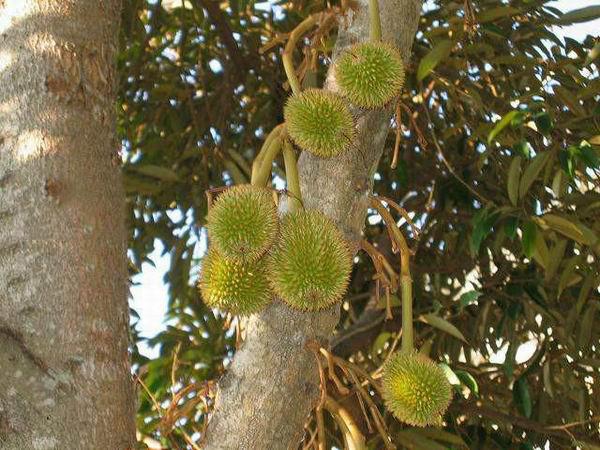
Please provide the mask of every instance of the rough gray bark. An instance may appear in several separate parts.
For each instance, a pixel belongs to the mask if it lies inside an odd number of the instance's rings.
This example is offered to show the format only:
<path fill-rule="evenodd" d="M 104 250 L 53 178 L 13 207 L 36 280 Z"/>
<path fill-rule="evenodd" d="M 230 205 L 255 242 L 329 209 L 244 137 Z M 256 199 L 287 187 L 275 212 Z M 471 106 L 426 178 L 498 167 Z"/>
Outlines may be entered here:
<path fill-rule="evenodd" d="M 120 0 L 0 0 L 0 448 L 8 450 L 97 449 L 123 450 L 134 447 L 135 439 L 133 388 L 129 371 L 126 242 L 124 199 L 117 156 L 118 146 L 115 136 L 115 67 Z"/>
<path fill-rule="evenodd" d="M 317 313 L 301 313 L 291 310 L 277 301 L 261 314 L 250 318 L 247 327 L 247 338 L 220 384 L 214 414 L 208 428 L 205 444 L 207 449 L 275 449 L 296 448 L 302 436 L 304 422 L 319 398 L 319 381 L 315 357 L 304 345 L 313 339 L 327 346 L 339 318 L 339 308 L 335 308 Z M 367 197 L 371 193 L 373 175 L 383 150 L 391 116 L 391 111 L 376 111 L 362 114 L 358 121 L 355 148 L 340 157 L 326 160 L 314 157 L 304 151 L 299 161 L 301 187 L 306 207 L 321 210 L 334 220 L 350 241 L 358 242 L 363 228 L 367 210 Z M 383 39 L 397 43 L 407 62 L 417 27 L 422 4 L 422 0 L 379 0 L 382 13 Z M 357 12 L 350 12 L 346 22 L 342 20 L 335 54 L 350 44 L 368 39 L 368 15 L 367 0 L 359 0 Z M 336 89 L 330 79 L 327 88 Z"/>

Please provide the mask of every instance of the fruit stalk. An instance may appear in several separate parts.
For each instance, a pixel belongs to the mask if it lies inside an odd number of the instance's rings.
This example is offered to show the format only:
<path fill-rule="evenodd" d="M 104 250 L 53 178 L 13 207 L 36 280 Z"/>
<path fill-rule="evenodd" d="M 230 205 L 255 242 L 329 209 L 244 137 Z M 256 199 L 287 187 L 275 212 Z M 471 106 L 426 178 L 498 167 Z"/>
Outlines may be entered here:
<path fill-rule="evenodd" d="M 378 0 L 369 0 L 370 31 L 369 39 L 373 42 L 378 42 L 382 40 L 381 23 L 379 5 Z"/>
<path fill-rule="evenodd" d="M 299 39 L 311 28 L 317 24 L 317 18 L 322 15 L 318 13 L 308 17 L 295 28 L 290 34 L 282 55 L 283 66 L 291 88 L 293 93 L 296 95 L 301 92 L 301 86 L 298 77 L 297 77 L 293 63 L 293 53 Z"/>
<path fill-rule="evenodd" d="M 296 157 L 295 158 L 294 150 L 289 140 L 285 138 L 283 152 L 285 167 L 287 184 L 287 188 L 290 194 L 288 197 L 289 212 L 293 212 L 297 211 L 303 207 Z"/>
<path fill-rule="evenodd" d="M 261 149 L 255 158 L 252 166 L 251 185 L 259 185 L 261 186 L 266 184 L 266 180 L 262 185 L 258 183 L 257 180 L 262 169 L 264 159 L 274 141 L 279 140 L 281 134 L 283 130 L 284 124 L 280 124 L 273 129 L 269 134 L 266 139 Z M 271 168 L 272 162 L 272 158 L 268 165 L 269 173 Z"/>
<path fill-rule="evenodd" d="M 409 353 L 413 350 L 414 346 L 413 314 L 412 301 L 412 279 L 410 271 L 410 250 L 405 238 L 396 225 L 396 223 L 391 214 L 377 198 L 371 197 L 369 203 L 381 216 L 391 234 L 392 239 L 399 249 L 401 260 L 401 265 L 400 280 L 402 300 L 402 352 Z"/>

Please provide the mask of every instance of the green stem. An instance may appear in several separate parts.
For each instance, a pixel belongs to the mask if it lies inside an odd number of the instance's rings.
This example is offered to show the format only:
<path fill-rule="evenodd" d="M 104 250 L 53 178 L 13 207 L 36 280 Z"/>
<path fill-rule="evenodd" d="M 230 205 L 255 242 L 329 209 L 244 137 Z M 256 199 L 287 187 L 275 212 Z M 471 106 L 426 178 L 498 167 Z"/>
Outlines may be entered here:
<path fill-rule="evenodd" d="M 380 13 L 378 0 L 369 0 L 369 6 L 370 28 L 370 40 L 373 42 L 377 42 L 381 41 L 382 37 L 381 24 Z"/>
<path fill-rule="evenodd" d="M 251 184 L 255 185 L 260 186 L 265 186 L 269 180 L 271 174 L 273 161 L 280 151 L 281 150 L 282 142 L 281 136 L 276 136 L 272 141 L 269 146 L 266 150 L 262 158 L 259 163 L 260 164 L 256 172 L 256 176 Z"/>
<path fill-rule="evenodd" d="M 401 349 L 403 353 L 409 353 L 413 351 L 414 345 L 413 315 L 412 294 L 412 280 L 410 276 L 401 275 L 401 279 L 402 309 L 402 344 Z"/>
<path fill-rule="evenodd" d="M 410 269 L 410 250 L 406 240 L 396 225 L 396 223 L 388 209 L 384 207 L 380 200 L 374 197 L 370 197 L 368 205 L 378 211 L 390 232 L 393 241 L 399 249 L 401 258 L 401 263 L 400 280 L 402 299 L 402 351 L 406 353 L 411 352 L 414 347 L 413 312 L 412 285 L 412 279 Z"/>
<path fill-rule="evenodd" d="M 294 153 L 294 149 L 287 138 L 284 142 L 283 152 L 285 167 L 287 184 L 287 188 L 291 195 L 288 196 L 289 212 L 294 212 L 299 210 L 303 207 L 296 158 Z"/>
<path fill-rule="evenodd" d="M 313 14 L 300 23 L 290 34 L 286 45 L 283 52 L 282 58 L 284 69 L 293 93 L 297 96 L 301 91 L 301 86 L 293 64 L 293 53 L 299 39 L 312 27 L 317 24 L 317 18 L 320 14 Z"/>
<path fill-rule="evenodd" d="M 283 129 L 284 124 L 280 124 L 273 129 L 269 134 L 263 144 L 260 151 L 255 158 L 252 166 L 251 183 L 256 186 L 256 180 L 263 161 L 265 156 L 274 140 L 279 138 Z"/>

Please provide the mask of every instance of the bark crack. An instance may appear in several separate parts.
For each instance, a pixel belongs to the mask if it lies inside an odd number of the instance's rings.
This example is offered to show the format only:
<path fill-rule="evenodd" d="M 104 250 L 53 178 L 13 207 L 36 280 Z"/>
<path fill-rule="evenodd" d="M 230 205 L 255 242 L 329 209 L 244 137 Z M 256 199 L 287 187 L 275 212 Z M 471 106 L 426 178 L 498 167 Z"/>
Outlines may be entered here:
<path fill-rule="evenodd" d="M 23 336 L 21 333 L 6 325 L 0 325 L 0 334 L 1 334 L 7 337 L 19 347 L 23 355 L 28 359 L 41 371 L 46 375 L 53 379 L 55 379 L 50 372 L 50 368 L 44 360 L 33 352 L 27 345 Z"/>

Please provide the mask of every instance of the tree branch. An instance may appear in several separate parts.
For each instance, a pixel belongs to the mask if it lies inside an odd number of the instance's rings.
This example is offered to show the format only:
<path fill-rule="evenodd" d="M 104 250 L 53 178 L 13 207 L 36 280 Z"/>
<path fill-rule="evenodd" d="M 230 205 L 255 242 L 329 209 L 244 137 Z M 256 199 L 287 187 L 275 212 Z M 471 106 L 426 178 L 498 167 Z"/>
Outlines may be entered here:
<path fill-rule="evenodd" d="M 247 326 L 247 339 L 237 353 L 229 370 L 221 382 L 212 419 L 209 424 L 205 444 L 207 449 L 228 449 L 247 448 L 274 449 L 293 448 L 300 442 L 306 417 L 319 401 L 319 375 L 313 354 L 306 347 L 306 342 L 315 341 L 326 349 L 339 319 L 339 305 L 321 312 L 303 313 L 292 310 L 280 302 L 274 302 L 262 314 L 249 318 Z M 357 249 L 367 214 L 368 198 L 372 191 L 373 177 L 383 150 L 393 110 L 387 110 L 357 111 L 356 139 L 351 150 L 335 158 L 322 159 L 305 152 L 299 157 L 298 166 L 304 204 L 307 209 L 318 209 L 331 218 Z M 406 60 L 416 32 L 422 4 L 421 0 L 381 0 L 383 39 L 396 43 Z M 356 11 L 350 10 L 340 20 L 338 38 L 333 56 L 334 60 L 344 48 L 357 42 L 368 40 L 369 28 L 368 0 L 360 0 Z M 326 88 L 335 90 L 335 82 L 330 70 Z"/>

